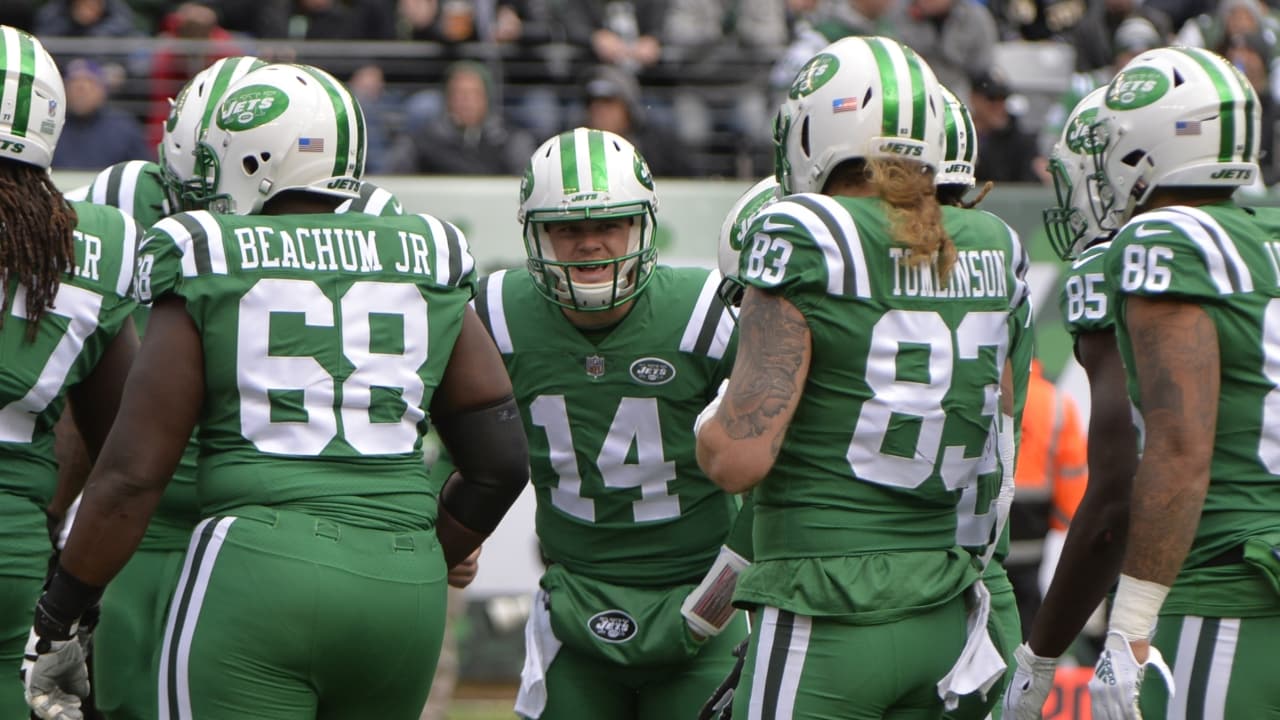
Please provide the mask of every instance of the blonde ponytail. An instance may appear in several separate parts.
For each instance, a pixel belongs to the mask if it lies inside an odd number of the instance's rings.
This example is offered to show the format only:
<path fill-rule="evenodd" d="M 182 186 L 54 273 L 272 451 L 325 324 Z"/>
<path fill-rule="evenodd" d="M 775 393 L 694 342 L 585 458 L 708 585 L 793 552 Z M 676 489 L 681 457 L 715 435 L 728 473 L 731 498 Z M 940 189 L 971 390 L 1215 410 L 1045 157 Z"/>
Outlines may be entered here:
<path fill-rule="evenodd" d="M 942 224 L 942 211 L 937 201 L 933 172 L 923 171 L 919 162 L 900 159 L 873 158 L 868 161 L 868 172 L 871 184 L 876 188 L 879 197 L 888 207 L 891 233 L 897 242 L 910 248 L 906 261 L 914 266 L 932 261 L 936 253 L 938 274 L 944 286 L 956 258 L 955 246 Z"/>

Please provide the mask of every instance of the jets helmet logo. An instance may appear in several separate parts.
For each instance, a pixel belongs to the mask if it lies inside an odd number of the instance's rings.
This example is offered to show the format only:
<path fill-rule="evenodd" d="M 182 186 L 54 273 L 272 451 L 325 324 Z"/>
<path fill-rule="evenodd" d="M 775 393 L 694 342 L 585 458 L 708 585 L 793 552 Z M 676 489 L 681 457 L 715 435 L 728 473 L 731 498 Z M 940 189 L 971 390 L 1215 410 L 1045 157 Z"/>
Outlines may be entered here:
<path fill-rule="evenodd" d="M 234 131 L 243 131 L 266 124 L 279 117 L 286 111 L 289 105 L 289 98 L 282 90 L 266 85 L 251 85 L 235 92 L 221 103 L 218 109 L 217 126 L 225 130 Z"/>
<path fill-rule="evenodd" d="M 839 61 L 834 55 L 827 53 L 821 53 L 810 59 L 799 71 L 789 90 L 789 98 L 796 99 L 812 94 L 828 82 L 836 73 L 839 67 Z"/>

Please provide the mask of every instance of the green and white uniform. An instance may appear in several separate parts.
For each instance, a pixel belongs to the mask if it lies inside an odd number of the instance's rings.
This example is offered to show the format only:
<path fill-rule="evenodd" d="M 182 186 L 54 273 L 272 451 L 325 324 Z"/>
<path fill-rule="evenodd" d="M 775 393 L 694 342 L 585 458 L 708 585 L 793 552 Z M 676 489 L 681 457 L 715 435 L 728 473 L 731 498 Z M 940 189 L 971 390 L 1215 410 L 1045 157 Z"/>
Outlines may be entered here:
<path fill-rule="evenodd" d="M 1015 594 L 1003 563 L 1009 551 L 1009 524 L 1005 522 L 990 559 L 982 573 L 983 582 L 991 595 L 991 613 L 988 626 L 992 638 L 1004 656 L 1009 667 L 1013 666 L 1013 652 L 1022 638 L 1022 632 Z M 1015 451 L 1020 446 L 1022 413 L 1025 406 L 1031 363 L 1034 353 L 1034 335 L 1032 331 L 1032 308 L 1029 299 L 1019 304 L 1009 318 L 1010 347 L 1008 357 L 1012 373 L 1013 403 L 1013 432 Z M 988 549 L 986 541 L 976 544 L 984 532 L 989 536 L 995 520 L 992 513 L 975 514 L 978 488 L 975 484 L 966 490 L 961 500 L 957 541 L 980 555 Z M 963 697 L 958 708 L 945 714 L 947 720 L 981 720 L 989 716 L 994 720 L 1002 718 L 1001 698 L 1008 676 L 1007 672 L 986 694 L 976 693 Z M 973 232 L 991 232 L 999 228 L 986 219 L 970 223 L 967 213 L 980 212 L 1004 224 L 994 215 L 979 210 L 943 207 L 944 224 L 957 244 L 969 244 L 964 235 Z M 1030 261 L 1015 231 L 1006 227 L 1005 232 L 1014 239 L 1015 257 L 1013 271 L 1017 278 L 1024 280 Z M 1014 468 L 1006 468 L 1006 478 L 1012 483 Z"/>
<path fill-rule="evenodd" d="M 153 225 L 140 252 L 136 288 L 143 301 L 172 294 L 182 297 L 204 343 L 205 400 L 199 421 L 198 493 L 203 517 L 191 540 L 168 620 L 160 660 L 159 717 L 407 717 L 421 709 L 438 652 L 444 614 L 445 566 L 433 531 L 436 502 L 420 453 L 426 409 L 446 367 L 474 284 L 473 262 L 462 234 L 453 226 L 426 215 L 374 219 L 364 215 L 216 216 L 202 211 L 175 215 Z"/>
<path fill-rule="evenodd" d="M 1130 398 L 1140 413 L 1142 405 L 1134 367 L 1133 339 L 1125 321 L 1125 303 L 1131 295 L 1197 303 L 1215 323 L 1221 353 L 1219 404 L 1209 486 L 1192 546 L 1161 611 L 1154 642 L 1173 668 L 1177 694 L 1168 700 L 1157 679 L 1143 685 L 1144 717 L 1233 718 L 1274 716 L 1280 712 L 1280 690 L 1269 671 L 1280 622 L 1280 444 L 1280 282 L 1280 213 L 1269 209 L 1245 209 L 1229 201 L 1196 207 L 1168 207 L 1135 216 L 1116 236 L 1105 256 L 1106 275 L 1114 284 L 1114 318 L 1119 348 L 1127 368 Z"/>
<path fill-rule="evenodd" d="M 27 341 L 26 289 L 16 285 L 2 289 L 11 302 L 0 330 L 0 549 L 0 646 L 0 665 L 17 668 L 31 621 L 31 609 L 39 596 L 51 549 L 43 511 L 55 492 L 57 474 L 53 428 L 64 409 L 67 388 L 77 385 L 93 370 L 135 306 L 129 292 L 140 228 L 130 217 L 114 209 L 73 202 L 79 219 L 74 236 L 76 263 L 73 274 L 64 275 L 54 303 L 41 320 L 34 341 Z M 0 685 L 0 716 L 22 718 L 28 713 L 19 682 Z"/>
<path fill-rule="evenodd" d="M 786 298 L 804 314 L 812 337 L 812 360 L 804 392 L 770 473 L 755 489 L 755 562 L 739 580 L 736 602 L 763 609 L 735 704 L 735 716 L 838 718 L 873 717 L 910 709 L 932 718 L 942 714 L 936 683 L 950 670 L 966 641 L 964 592 L 980 577 L 977 561 L 957 540 L 957 509 L 963 488 L 976 484 L 975 515 L 988 514 L 1001 480 L 995 442 L 1000 378 L 1011 342 L 1010 316 L 1026 301 L 1026 287 L 1015 274 L 1023 252 L 1005 225 L 987 213 L 948 215 L 948 230 L 956 239 L 958 259 L 944 287 L 932 265 L 908 267 L 906 248 L 894 242 L 880 200 L 802 194 L 785 198 L 754 218 L 741 258 L 741 276 L 751 286 Z"/>
<path fill-rule="evenodd" d="M 680 612 L 680 603 L 710 568 L 737 515 L 736 501 L 711 483 L 696 464 L 692 424 L 730 370 L 736 344 L 733 319 L 716 296 L 719 273 L 659 266 L 625 318 L 611 329 L 595 332 L 576 329 L 559 308 L 540 296 L 528 271 L 501 271 L 486 278 L 474 304 L 504 357 L 529 436 L 532 481 L 537 497 L 536 529 L 549 568 L 540 582 L 550 605 L 551 642 L 562 645 L 546 670 L 544 719 L 692 717 L 734 664 L 731 651 L 746 631 L 741 620 L 704 644 L 695 643 Z"/>
<path fill-rule="evenodd" d="M 170 600 L 193 529 L 200 519 L 195 483 L 198 446 L 194 438 L 188 445 L 135 554 L 103 595 L 101 619 L 95 637 L 94 689 L 96 706 L 112 720 L 148 720 L 158 715 L 155 703 L 158 654 Z M 159 165 L 145 161 L 126 161 L 101 170 L 90 184 L 67 194 L 71 197 L 118 208 L 133 215 L 145 229 L 172 213 Z M 403 214 L 399 202 L 392 194 L 370 183 L 362 183 L 359 198 L 344 202 L 336 211 L 390 216 Z M 145 332 L 149 308 L 140 305 L 133 314 L 139 332 Z M 148 647 L 156 648 L 150 656 L 137 650 Z"/>

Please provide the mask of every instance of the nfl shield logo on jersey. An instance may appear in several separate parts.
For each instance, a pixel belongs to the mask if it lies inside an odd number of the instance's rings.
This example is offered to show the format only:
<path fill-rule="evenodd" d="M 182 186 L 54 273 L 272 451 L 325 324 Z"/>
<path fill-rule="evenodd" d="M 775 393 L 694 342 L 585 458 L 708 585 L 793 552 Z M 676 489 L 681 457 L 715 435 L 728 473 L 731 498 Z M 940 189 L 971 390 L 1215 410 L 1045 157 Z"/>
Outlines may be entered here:
<path fill-rule="evenodd" d="M 590 355 L 585 358 L 584 367 L 587 375 L 594 379 L 602 377 L 605 372 L 605 362 L 603 357 L 598 355 Z"/>
<path fill-rule="evenodd" d="M 620 610 L 615 609 L 599 612 L 588 620 L 588 625 L 589 630 L 602 640 L 611 643 L 624 643 L 634 637 L 637 631 L 637 624 L 629 614 Z"/>

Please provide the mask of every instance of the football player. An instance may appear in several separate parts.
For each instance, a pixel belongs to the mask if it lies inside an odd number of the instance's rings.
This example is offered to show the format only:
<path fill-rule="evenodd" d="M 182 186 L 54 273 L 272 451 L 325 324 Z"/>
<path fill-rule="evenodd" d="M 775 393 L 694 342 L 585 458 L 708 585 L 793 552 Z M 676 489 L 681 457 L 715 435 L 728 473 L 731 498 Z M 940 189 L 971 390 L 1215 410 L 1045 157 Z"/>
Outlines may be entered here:
<path fill-rule="evenodd" d="M 548 720 L 625 717 L 654 720 L 693 716 L 735 663 L 731 652 L 745 634 L 745 624 L 729 604 L 732 582 L 749 557 L 749 536 L 732 550 L 725 546 L 739 513 L 736 499 L 712 485 L 696 465 L 689 427 L 727 373 L 734 352 L 733 319 L 717 296 L 720 274 L 700 269 L 673 269 L 658 264 L 655 240 L 658 200 L 647 163 L 628 141 L 608 131 L 578 128 L 550 138 L 532 155 L 521 185 L 519 212 L 528 258 L 527 269 L 498 272 L 485 279 L 475 306 L 503 355 L 530 440 L 532 482 L 536 491 L 538 539 L 548 564 L 526 633 L 526 663 L 515 711 L 524 717 Z"/>
<path fill-rule="evenodd" d="M 1002 482 L 994 511 L 979 512 L 978 485 L 968 488 L 961 498 L 957 542 L 970 548 L 984 563 L 983 582 L 992 597 L 989 631 L 1009 664 L 1021 634 L 1021 627 L 1015 593 L 1003 564 L 1009 548 L 1008 514 L 1014 491 L 1014 464 L 1034 345 L 1031 330 L 1031 303 L 1022 303 L 1010 318 L 1011 344 L 1002 381 L 1001 397 L 1002 428 L 1010 430 L 1000 435 Z M 978 152 L 978 139 L 967 107 L 947 88 L 943 87 L 945 142 L 941 171 L 936 174 L 936 196 L 943 209 L 944 225 L 957 243 L 964 244 L 965 235 L 975 231 L 989 232 L 993 226 L 989 216 L 975 220 L 976 207 L 992 189 L 993 183 L 987 182 L 974 200 L 966 201 L 964 196 L 976 186 L 974 173 Z M 945 714 L 949 720 L 980 720 L 989 716 L 999 720 L 1001 711 L 997 704 L 1007 678 L 1007 672 L 988 692 L 966 695 L 955 710 Z M 1019 252 L 1015 273 L 1022 278 L 1029 263 L 1025 252 Z M 1012 229 L 1004 229 L 1005 233 L 1016 236 Z"/>
<path fill-rule="evenodd" d="M 1052 581 L 1025 642 L 1015 652 L 1014 673 L 1004 699 L 1005 717 L 1020 720 L 1038 720 L 1052 686 L 1058 657 L 1065 653 L 1095 609 L 1115 583 L 1120 567 L 1128 518 L 1128 501 L 1137 462 L 1137 441 L 1125 385 L 1125 370 L 1116 342 L 1112 300 L 1112 279 L 1104 271 L 1104 260 L 1115 227 L 1100 227 L 1091 209 L 1090 195 L 1097 192 L 1093 155 L 1096 148 L 1091 131 L 1106 91 L 1102 87 L 1086 95 L 1072 110 L 1051 155 L 1049 169 L 1054 181 L 1057 205 L 1044 211 L 1046 233 L 1057 254 L 1072 263 L 1066 272 L 1061 299 L 1062 314 L 1074 342 L 1075 354 L 1089 378 L 1091 407 L 1088 435 L 1089 484 L 1071 525 Z"/>
<path fill-rule="evenodd" d="M 527 447 L 501 359 L 468 304 L 474 281 L 473 261 L 458 229 L 427 214 L 382 218 L 333 210 L 358 195 L 365 148 L 363 115 L 352 95 L 328 74 L 313 67 L 281 64 L 256 68 L 228 88 L 198 149 L 197 171 L 214 193 L 200 200 L 218 212 L 178 213 L 153 225 L 139 253 L 137 296 L 153 304 L 150 325 L 111 441 L 95 466 L 62 559 L 37 607 L 30 676 L 78 695 L 66 681 L 81 669 L 72 656 L 77 619 L 130 557 L 197 421 L 202 456 L 198 481 L 201 513 L 170 608 L 160 659 L 160 717 L 417 717 L 424 703 L 442 633 L 446 569 L 463 561 L 495 526 L 527 481 Z M 421 435 L 430 416 L 460 471 L 435 498 L 421 458 Z"/>
<path fill-rule="evenodd" d="M 1094 129 L 1097 194 L 1095 218 L 1120 227 L 1103 260 L 1105 275 L 1112 283 L 1115 332 L 1143 445 L 1133 484 L 1127 538 L 1105 644 L 1089 688 L 1095 718 L 1233 718 L 1274 716 L 1280 706 L 1280 689 L 1267 666 L 1280 630 L 1280 518 L 1274 499 L 1280 496 L 1280 433 L 1276 413 L 1280 291 L 1276 250 L 1280 239 L 1280 219 L 1274 211 L 1240 207 L 1230 197 L 1259 175 L 1260 102 L 1248 79 L 1224 58 L 1203 49 L 1174 47 L 1147 51 L 1132 59 L 1108 84 Z M 1160 658 L 1170 660 L 1172 677 Z"/>
<path fill-rule="evenodd" d="M 742 352 L 718 407 L 697 433 L 698 461 L 716 483 L 732 493 L 755 489 L 754 561 L 740 576 L 734 602 L 754 608 L 759 616 L 734 704 L 735 717 L 879 718 L 897 713 L 937 718 L 962 695 L 989 688 L 1005 667 L 987 632 L 990 601 L 971 553 L 957 543 L 957 492 L 977 483 L 984 515 L 1000 489 L 1000 385 L 1010 342 L 1009 318 L 1025 300 L 1025 288 L 1015 272 L 1022 249 L 1004 224 L 985 214 L 974 215 L 975 230 L 953 243 L 934 195 L 945 141 L 943 97 L 931 70 L 913 51 L 888 38 L 858 37 L 837 41 L 812 58 L 798 74 L 775 122 L 777 173 L 784 197 L 754 217 L 740 258 L 740 275 L 748 285 L 739 319 Z"/>
<path fill-rule="evenodd" d="M 0 354 L 0 549 L 0 662 L 15 669 L 23 659 L 24 629 L 47 570 L 52 532 L 61 521 L 69 496 L 53 503 L 57 474 L 54 450 L 54 426 L 70 397 L 74 400 L 74 415 L 90 455 L 96 455 L 112 423 L 137 342 L 129 315 L 135 305 L 129 293 L 140 226 L 119 210 L 66 201 L 49 179 L 48 169 L 65 120 L 66 102 L 61 75 L 39 40 L 18 29 L 0 25 L 0 63 L 4 92 L 0 99 Z M 22 687 L 10 681 L 0 686 L 0 716 L 18 718 L 28 716 Z M 28 675 L 26 692 L 38 707 L 47 699 L 40 684 Z"/>

